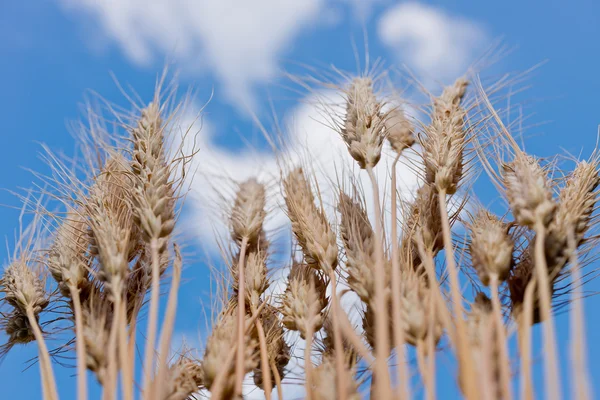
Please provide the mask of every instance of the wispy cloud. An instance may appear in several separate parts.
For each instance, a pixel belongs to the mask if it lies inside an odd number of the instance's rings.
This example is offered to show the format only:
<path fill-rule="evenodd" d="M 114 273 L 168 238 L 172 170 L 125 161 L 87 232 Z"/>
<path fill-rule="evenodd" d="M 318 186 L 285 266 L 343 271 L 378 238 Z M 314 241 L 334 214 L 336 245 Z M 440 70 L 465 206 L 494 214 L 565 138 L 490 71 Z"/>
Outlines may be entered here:
<path fill-rule="evenodd" d="M 133 62 L 140 65 L 147 65 L 158 59 L 162 60 L 165 56 L 176 58 L 182 71 L 196 73 L 208 69 L 223 85 L 224 93 L 234 104 L 244 109 L 253 106 L 253 89 L 255 85 L 269 81 L 277 73 L 279 57 L 286 53 L 298 35 L 317 23 L 325 6 L 325 0 L 218 0 L 157 0 L 150 2 L 142 0 L 61 0 L 69 11 L 87 13 L 99 22 L 100 32 L 116 42 L 125 55 Z"/>
<path fill-rule="evenodd" d="M 380 40 L 389 47 L 398 61 L 405 64 L 426 79 L 433 79 L 446 81 L 455 78 L 464 73 L 469 64 L 472 63 L 489 41 L 489 37 L 483 26 L 466 18 L 449 14 L 442 9 L 414 2 L 399 4 L 389 9 L 382 14 L 378 22 L 378 32 Z"/>

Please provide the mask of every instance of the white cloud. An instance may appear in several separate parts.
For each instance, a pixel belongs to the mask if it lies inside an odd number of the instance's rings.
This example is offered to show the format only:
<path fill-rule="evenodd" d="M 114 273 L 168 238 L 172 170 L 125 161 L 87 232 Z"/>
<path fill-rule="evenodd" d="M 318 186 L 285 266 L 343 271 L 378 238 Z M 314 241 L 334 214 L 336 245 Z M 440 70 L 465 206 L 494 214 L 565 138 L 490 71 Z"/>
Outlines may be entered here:
<path fill-rule="evenodd" d="M 137 65 L 150 65 L 154 62 L 162 63 L 164 59 L 175 61 L 178 68 L 193 76 L 203 73 L 211 73 L 221 85 L 218 92 L 241 110 L 255 109 L 255 90 L 258 85 L 271 82 L 277 76 L 281 60 L 304 32 L 315 27 L 339 23 L 349 9 L 365 25 L 381 0 L 217 0 L 156 0 L 149 2 L 145 0 L 59 0 L 76 18 L 85 12 L 99 25 L 91 39 L 97 42 L 99 37 L 116 43 L 128 59 Z M 402 3 L 384 10 L 378 21 L 378 38 L 398 56 L 398 60 L 431 79 L 453 78 L 462 72 L 486 39 L 485 31 L 478 24 L 463 18 L 449 15 L 437 8 L 416 3 Z"/>
<path fill-rule="evenodd" d="M 255 84 L 266 82 L 276 74 L 280 56 L 286 52 L 296 37 L 318 21 L 324 7 L 325 0 L 217 0 L 156 0 L 149 2 L 145 0 L 61 0 L 68 9 L 87 12 L 97 19 L 104 34 L 117 43 L 128 58 L 137 64 L 146 65 L 158 58 L 162 62 L 163 57 L 174 58 L 183 70 L 195 72 L 208 67 L 222 83 L 227 97 L 240 107 L 251 106 L 253 101 L 252 90 Z"/>
<path fill-rule="evenodd" d="M 464 73 L 469 64 L 474 61 L 478 54 L 489 40 L 486 32 L 482 26 L 465 18 L 450 15 L 440 9 L 427 5 L 411 2 L 399 4 L 387 10 L 380 18 L 378 25 L 378 33 L 381 41 L 392 49 L 399 61 L 407 65 L 425 78 L 442 80 L 453 79 Z"/>

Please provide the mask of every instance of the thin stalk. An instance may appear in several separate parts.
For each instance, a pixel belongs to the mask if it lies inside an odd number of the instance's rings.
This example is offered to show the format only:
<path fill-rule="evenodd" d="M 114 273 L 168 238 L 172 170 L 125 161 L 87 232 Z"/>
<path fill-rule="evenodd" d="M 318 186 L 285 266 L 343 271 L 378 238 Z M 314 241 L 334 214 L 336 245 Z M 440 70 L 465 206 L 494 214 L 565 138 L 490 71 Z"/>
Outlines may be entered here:
<path fill-rule="evenodd" d="M 435 267 L 433 263 L 433 256 L 429 250 L 425 250 L 424 245 L 422 240 L 417 240 L 417 246 L 420 257 L 425 266 L 426 273 L 429 281 L 436 284 L 431 286 L 432 295 L 435 299 L 438 311 L 441 312 L 442 319 L 452 345 L 456 349 L 457 348 L 455 326 L 448 307 L 443 298 L 440 285 L 435 272 Z M 435 285 L 436 289 L 432 289 Z"/>
<path fill-rule="evenodd" d="M 536 234 L 535 245 L 535 266 L 539 283 L 538 290 L 540 301 L 544 330 L 545 376 L 546 390 L 548 400 L 557 400 L 561 397 L 560 378 L 557 361 L 557 353 L 554 323 L 551 311 L 551 302 L 550 285 L 544 247 L 545 237 L 545 226 L 541 223 L 537 223 L 535 227 Z"/>
<path fill-rule="evenodd" d="M 511 383 L 510 361 L 507 348 L 507 338 L 505 328 L 502 319 L 501 306 L 499 298 L 499 294 L 498 285 L 499 287 L 498 276 L 492 273 L 490 282 L 493 312 L 496 326 L 497 337 L 496 337 L 500 351 L 500 367 L 502 391 L 504 398 L 509 400 L 513 398 Z"/>
<path fill-rule="evenodd" d="M 472 358 L 468 348 L 466 331 L 464 319 L 464 313 L 460 285 L 456 263 L 454 256 L 454 249 L 452 243 L 449 216 L 446 204 L 446 193 L 443 189 L 438 191 L 439 198 L 438 201 L 440 210 L 447 269 L 450 281 L 452 302 L 454 303 L 456 318 L 456 341 L 459 363 L 461 370 L 461 378 L 465 384 L 465 394 L 468 399 L 479 399 L 478 389 L 471 377 L 476 376 L 474 373 Z M 463 377 L 468 377 L 465 382 Z"/>
<path fill-rule="evenodd" d="M 149 309 L 149 315 L 146 338 L 146 342 L 144 356 L 145 357 L 143 370 L 144 378 L 143 388 L 146 389 L 151 384 L 153 372 L 156 335 L 158 321 L 159 301 L 160 279 L 160 264 L 158 246 L 158 240 L 154 238 L 151 241 L 151 257 L 152 269 L 151 273 L 152 277 L 151 286 L 151 295 Z"/>
<path fill-rule="evenodd" d="M 178 293 L 181 276 L 181 260 L 177 249 L 177 255 L 173 267 L 173 275 L 169 292 L 164 321 L 162 325 L 162 330 L 159 342 L 159 351 L 158 355 L 159 359 L 158 370 L 156 381 L 156 386 L 153 391 L 153 395 L 158 399 L 162 399 L 162 392 L 166 373 L 168 369 L 167 358 L 168 358 L 177 308 L 178 298 Z"/>
<path fill-rule="evenodd" d="M 397 367 L 397 379 L 396 396 L 400 399 L 411 399 L 411 394 L 409 378 L 408 365 L 405 360 L 404 333 L 401 322 L 400 299 L 399 291 L 400 283 L 400 270 L 398 242 L 397 201 L 397 190 L 396 185 L 397 173 L 396 169 L 399 158 L 399 154 L 395 159 L 392 165 L 391 184 L 391 225 L 392 257 L 392 303 L 394 344 L 398 366 Z"/>
<path fill-rule="evenodd" d="M 312 361 L 311 357 L 312 349 L 313 323 L 311 322 L 307 324 L 306 330 L 306 334 L 304 354 L 305 383 L 305 390 L 306 400 L 312 400 Z M 314 315 L 313 311 L 314 307 L 310 306 L 310 318 L 308 318 L 309 322 L 313 320 Z M 314 294 L 314 284 L 311 279 L 310 285 L 311 289 L 309 293 Z M 312 302 L 312 295 L 310 300 L 308 300 Z"/>
<path fill-rule="evenodd" d="M 417 354 L 417 362 L 421 377 L 422 377 L 424 389 L 425 389 L 425 397 L 427 400 L 431 400 L 435 399 L 435 393 L 432 389 L 432 385 L 431 378 L 428 372 L 428 365 L 424 349 L 425 348 L 425 344 L 422 340 L 418 340 L 416 348 Z"/>
<path fill-rule="evenodd" d="M 256 313 L 256 309 L 254 305 L 252 305 L 253 315 L 257 317 L 255 324 L 257 329 L 259 340 L 260 353 L 262 374 L 263 376 L 263 382 L 265 398 L 267 400 L 271 399 L 272 386 L 271 377 L 271 368 L 269 362 L 265 332 L 262 323 L 258 317 Z"/>
<path fill-rule="evenodd" d="M 339 319 L 340 325 L 340 329 L 342 333 L 361 357 L 369 364 L 373 364 L 375 361 L 375 359 L 368 348 L 365 345 L 362 340 L 358 335 L 349 320 L 346 314 L 342 312 L 342 318 Z"/>
<path fill-rule="evenodd" d="M 120 320 L 118 323 L 118 340 L 119 342 L 118 347 L 119 357 L 121 365 L 122 377 L 122 388 L 124 400 L 133 400 L 134 380 L 132 371 L 129 365 L 131 359 L 129 356 L 128 351 L 129 347 L 127 341 L 127 325 L 126 306 L 126 302 L 121 299 L 119 305 L 121 309 L 120 316 Z"/>
<path fill-rule="evenodd" d="M 139 307 L 136 305 L 132 313 L 131 322 L 128 333 L 128 358 L 129 376 L 134 377 L 135 375 L 135 362 L 136 344 L 137 322 L 137 316 L 139 312 Z"/>
<path fill-rule="evenodd" d="M 383 246 L 383 221 L 381 213 L 381 208 L 378 183 L 372 168 L 368 167 L 367 172 L 371 181 L 373 192 L 373 200 L 375 213 L 376 237 L 376 256 L 374 280 L 375 280 L 375 296 L 374 303 L 375 309 L 379 311 L 375 313 L 375 338 L 377 345 L 375 348 L 376 359 L 375 370 L 375 375 L 377 375 L 377 397 L 382 399 L 391 397 L 390 390 L 390 380 L 387 359 L 389 352 L 389 333 L 388 329 L 389 323 L 385 295 L 385 276 Z"/>
<path fill-rule="evenodd" d="M 435 398 L 437 393 L 436 386 L 436 363 L 435 340 L 434 335 L 435 325 L 436 319 L 435 300 L 434 296 L 430 295 L 429 298 L 429 305 L 430 309 L 429 316 L 429 328 L 428 326 L 429 333 L 427 337 L 428 359 L 428 390 L 433 396 Z"/>
<path fill-rule="evenodd" d="M 586 353 L 586 340 L 584 314 L 581 285 L 581 274 L 576 245 L 572 231 L 568 236 L 568 244 L 571 255 L 570 257 L 572 286 L 571 299 L 572 308 L 570 316 L 571 318 L 571 345 L 572 379 L 573 385 L 572 390 L 573 398 L 579 400 L 587 400 L 591 398 Z"/>
<path fill-rule="evenodd" d="M 270 360 L 271 369 L 272 369 L 275 380 L 276 386 L 277 387 L 278 399 L 283 399 L 283 392 L 281 378 L 278 371 L 273 359 Z"/>
<path fill-rule="evenodd" d="M 118 342 L 121 318 L 121 311 L 120 291 L 121 286 L 115 281 L 113 289 L 114 289 L 113 293 L 114 317 L 111 326 L 107 351 L 108 353 L 108 375 L 109 375 L 107 387 L 105 389 L 105 393 L 108 397 L 106 398 L 110 399 L 115 397 L 118 385 L 118 376 L 119 370 L 118 359 L 120 356 L 118 349 Z"/>
<path fill-rule="evenodd" d="M 44 400 L 58 400 L 58 397 L 55 380 L 48 350 L 40 328 L 39 327 L 38 322 L 31 307 L 27 307 L 26 314 L 38 346 L 38 351 L 40 362 L 41 376 L 43 391 Z"/>
<path fill-rule="evenodd" d="M 77 373 L 77 387 L 78 399 L 83 400 L 87 400 L 87 379 L 86 356 L 85 344 L 83 340 L 83 324 L 80 298 L 78 289 L 72 285 L 69 285 L 69 289 L 73 305 L 75 323 L 76 343 Z"/>
<path fill-rule="evenodd" d="M 333 327 L 335 362 L 337 372 L 336 379 L 338 398 L 341 400 L 346 400 L 346 393 L 344 388 L 348 387 L 345 384 L 345 374 L 340 373 L 345 369 L 344 356 L 342 345 L 342 339 L 340 325 L 339 321 L 340 317 L 343 312 L 338 302 L 337 293 L 337 286 L 335 274 L 333 268 L 329 267 L 328 269 L 331 283 L 332 301 L 333 308 L 332 319 Z"/>
<path fill-rule="evenodd" d="M 128 347 L 126 341 L 126 318 L 124 309 L 125 305 L 121 296 L 122 290 L 120 284 L 115 284 L 113 293 L 115 314 L 109 338 L 109 359 L 110 381 L 108 393 L 112 395 L 116 392 L 118 385 L 118 376 L 119 368 L 122 372 L 122 387 L 123 395 L 125 400 L 133 400 L 133 378 L 127 374 L 131 370 L 128 366 L 129 357 L 126 352 Z M 117 358 L 119 362 L 117 365 Z"/>
<path fill-rule="evenodd" d="M 520 380 L 521 399 L 530 400 L 534 398 L 532 383 L 531 364 L 531 328 L 533 321 L 533 302 L 536 285 L 536 280 L 532 279 L 525 290 L 523 306 L 519 320 L 519 344 L 521 357 Z"/>
<path fill-rule="evenodd" d="M 496 383 L 492 374 L 492 364 L 493 360 L 489 357 L 491 347 L 491 343 L 493 335 L 493 328 L 492 324 L 483 325 L 483 330 L 481 348 L 481 361 L 479 374 L 478 376 L 479 388 L 482 395 L 482 400 L 494 400 L 493 394 L 497 393 Z"/>
<path fill-rule="evenodd" d="M 246 249 L 248 242 L 248 238 L 244 236 L 240 248 L 240 253 L 238 263 L 238 306 L 237 337 L 237 352 L 235 368 L 235 394 L 241 396 L 244 376 L 244 350 L 245 346 L 244 337 L 245 305 L 245 261 Z"/>

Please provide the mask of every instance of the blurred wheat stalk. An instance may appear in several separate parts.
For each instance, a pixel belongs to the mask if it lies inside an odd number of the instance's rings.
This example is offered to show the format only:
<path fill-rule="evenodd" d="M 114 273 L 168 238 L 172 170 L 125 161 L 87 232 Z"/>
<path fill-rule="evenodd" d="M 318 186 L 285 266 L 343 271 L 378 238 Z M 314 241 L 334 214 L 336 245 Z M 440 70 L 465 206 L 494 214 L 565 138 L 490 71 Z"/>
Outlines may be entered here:
<path fill-rule="evenodd" d="M 420 391 L 429 399 L 436 398 L 436 353 L 443 351 L 452 356 L 456 381 L 466 399 L 536 399 L 532 382 L 532 326 L 542 323 L 546 398 L 559 399 L 562 391 L 552 310 L 571 304 L 572 398 L 589 399 L 581 286 L 588 275 L 581 272 L 596 252 L 598 173 L 600 161 L 597 151 L 567 174 L 560 171 L 555 160 L 547 161 L 526 154 L 503 124 L 478 79 L 460 78 L 424 107 L 427 121 L 408 120 L 402 107 L 385 94 L 383 79 L 372 73 L 346 79 L 336 87 L 345 105 L 320 103 L 357 165 L 350 188 L 339 183 L 335 219 L 328 216 L 308 158 L 303 165 L 291 165 L 281 158 L 279 187 L 298 251 L 293 251 L 285 292 L 277 296 L 268 295 L 278 250 L 266 231 L 270 184 L 253 178 L 236 184 L 234 195 L 223 199 L 231 235 L 223 253 L 227 268 L 220 309 L 200 359 L 185 347 L 173 357 L 170 352 L 183 260 L 173 234 L 192 159 L 203 153 L 169 145 L 182 112 L 172 88 L 159 81 L 153 101 L 132 115 L 114 112 L 127 137 L 113 137 L 99 120 L 92 118 L 86 128 L 89 140 L 84 177 L 50 156 L 54 172 L 48 179 L 52 195 L 63 203 L 63 213 L 38 210 L 33 224 L 23 231 L 1 280 L 2 328 L 8 337 L 3 354 L 18 344 L 37 343 L 44 399 L 58 400 L 52 360 L 74 352 L 77 368 L 78 399 L 87 399 L 86 369 L 93 373 L 103 389 L 103 398 L 174 400 L 210 396 L 215 399 L 242 398 L 244 377 L 251 372 L 255 384 L 269 400 L 274 389 L 284 399 L 283 383 L 292 354 L 288 332 L 295 331 L 305 341 L 302 380 L 308 400 L 359 399 L 369 392 L 373 399 L 411 399 Z M 505 215 L 496 215 L 480 204 L 471 188 L 475 177 L 483 169 L 510 206 Z M 422 180 L 411 203 L 397 193 L 397 163 L 409 163 Z M 351 291 L 363 302 L 362 327 L 354 327 L 340 300 Z M 375 172 L 387 142 L 395 158 L 385 182 L 379 182 Z M 45 342 L 62 325 L 72 339 L 51 350 Z M 138 322 L 146 318 L 143 359 L 136 363 Z M 373 188 L 368 199 L 358 183 L 358 174 L 367 174 Z M 159 306 L 160 288 L 167 289 L 167 303 L 161 320 Z M 373 204 L 374 218 L 367 216 L 367 204 Z M 456 233 L 453 227 L 459 223 L 467 232 Z M 510 353 L 510 344 L 518 343 L 518 352 Z M 137 382 L 135 366 L 142 368 Z"/>

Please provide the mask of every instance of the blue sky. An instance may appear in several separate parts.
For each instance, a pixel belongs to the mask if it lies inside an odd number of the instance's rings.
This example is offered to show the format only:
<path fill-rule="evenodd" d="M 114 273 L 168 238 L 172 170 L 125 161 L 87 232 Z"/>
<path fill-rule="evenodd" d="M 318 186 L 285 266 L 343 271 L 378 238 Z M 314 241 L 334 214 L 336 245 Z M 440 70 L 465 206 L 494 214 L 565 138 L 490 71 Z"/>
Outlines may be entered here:
<path fill-rule="evenodd" d="M 198 106 L 214 95 L 204 114 L 205 128 L 201 136 L 208 162 L 227 163 L 226 173 L 238 179 L 272 165 L 251 116 L 252 112 L 269 126 L 273 105 L 275 113 L 297 129 L 309 131 L 304 140 L 322 132 L 308 116 L 310 111 L 281 71 L 306 72 L 306 66 L 325 67 L 332 64 L 349 71 L 357 72 L 352 42 L 356 42 L 362 59 L 364 55 L 363 37 L 367 34 L 370 58 L 383 57 L 386 67 L 407 67 L 430 87 L 435 88 L 435 82 L 450 82 L 497 38 L 514 50 L 491 69 L 492 73 L 522 71 L 542 62 L 548 61 L 528 76 L 525 84 L 531 88 L 518 96 L 533 127 L 528 130 L 527 150 L 544 157 L 562 150 L 587 157 L 596 143 L 600 108 L 600 41 L 600 3 L 589 1 L 419 2 L 320 0 L 287 1 L 279 0 L 236 1 L 182 0 L 137 1 L 78 0 L 49 1 L 33 0 L 0 2 L 0 118 L 3 122 L 0 146 L 0 187 L 10 190 L 31 186 L 35 179 L 27 169 L 48 171 L 39 157 L 41 141 L 56 151 L 72 154 L 75 147 L 66 123 L 81 117 L 80 103 L 91 90 L 118 104 L 128 106 L 110 73 L 125 85 L 130 85 L 145 101 L 151 98 L 154 82 L 167 59 L 177 68 L 181 87 L 194 86 Z M 187 281 L 180 294 L 181 307 L 176 329 L 181 336 L 194 337 L 204 328 L 201 299 L 208 299 L 207 265 L 200 261 L 213 247 L 209 238 L 212 226 L 205 222 L 206 209 L 192 200 L 186 220 L 190 235 L 199 239 L 190 243 L 195 260 L 185 271 Z M 36 353 L 34 347 L 14 350 L 0 366 L 0 376 L 5 397 L 38 398 L 39 384 L 36 369 L 21 372 L 24 360 Z M 17 225 L 18 210 L 0 206 L 0 230 L 10 239 Z M 585 301 L 589 338 L 600 328 L 596 315 L 600 299 L 593 297 Z M 591 339 L 588 343 L 592 380 L 600 381 L 600 343 Z M 64 399 L 74 398 L 74 380 L 68 376 L 74 371 L 59 372 L 59 389 Z M 563 373 L 568 373 L 568 331 L 559 329 Z M 7 191 L 1 191 L 0 204 L 18 206 L 16 198 Z M 258 150 L 248 151 L 241 138 L 255 144 Z M 489 190 L 481 196 L 489 200 L 497 196 Z M 558 318 L 557 325 L 566 323 L 566 315 Z M 596 281 L 588 289 L 600 289 Z"/>

